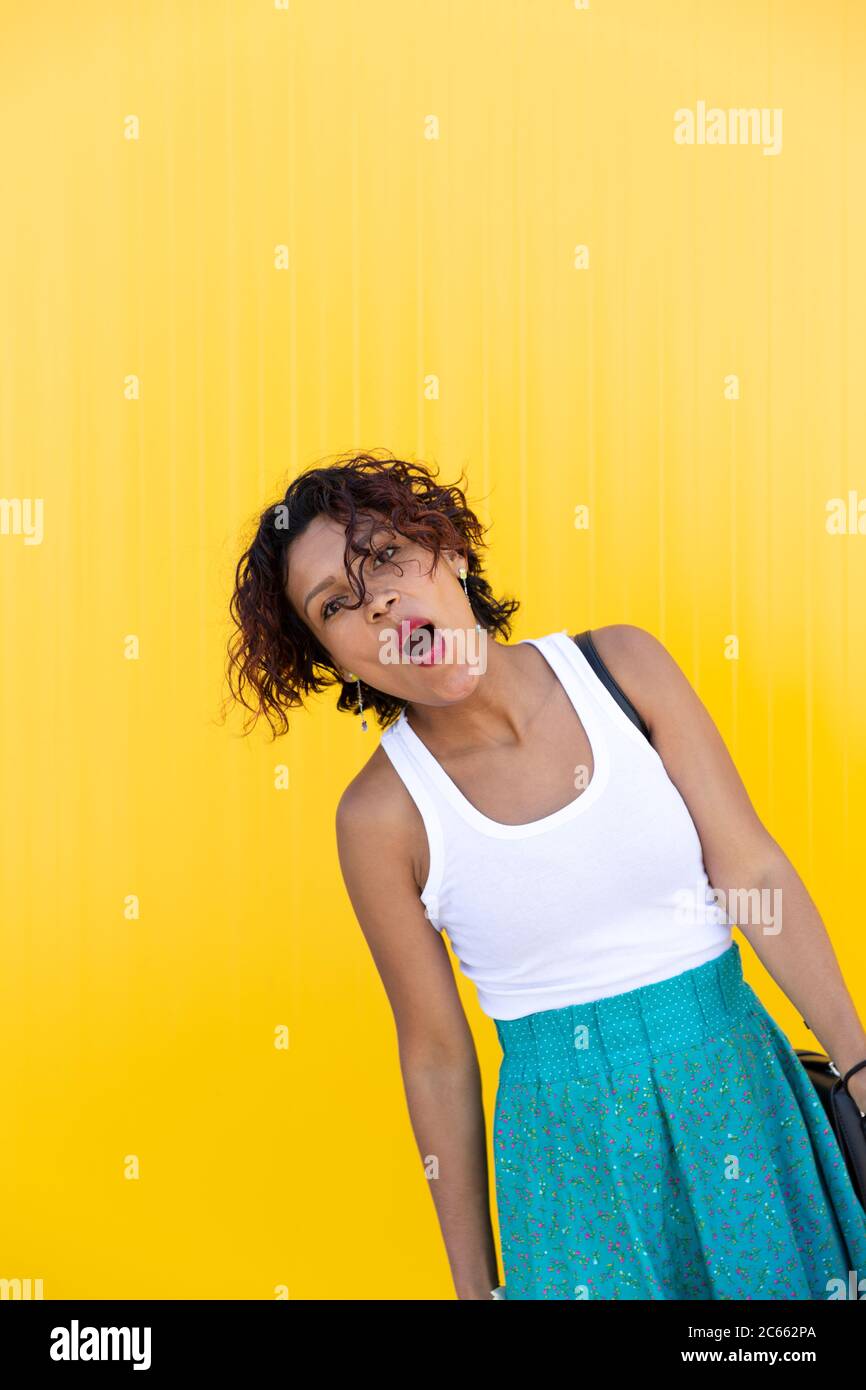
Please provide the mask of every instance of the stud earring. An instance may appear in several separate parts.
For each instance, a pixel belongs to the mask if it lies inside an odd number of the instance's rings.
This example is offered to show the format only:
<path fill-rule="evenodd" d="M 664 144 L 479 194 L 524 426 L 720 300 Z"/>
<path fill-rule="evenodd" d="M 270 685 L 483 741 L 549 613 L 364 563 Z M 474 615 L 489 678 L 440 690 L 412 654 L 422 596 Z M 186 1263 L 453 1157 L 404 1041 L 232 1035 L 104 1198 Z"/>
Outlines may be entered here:
<path fill-rule="evenodd" d="M 467 580 L 467 571 L 465 566 L 461 566 L 458 572 L 466 594 L 467 599 L 471 602 L 469 599 Z M 480 623 L 476 622 L 476 631 L 482 631 Z"/>
<path fill-rule="evenodd" d="M 356 680 L 358 689 L 358 711 L 361 716 L 361 730 L 366 732 L 368 728 L 367 720 L 363 716 L 363 704 L 360 679 L 356 677 L 354 673 L 350 673 L 346 676 L 348 680 Z"/>

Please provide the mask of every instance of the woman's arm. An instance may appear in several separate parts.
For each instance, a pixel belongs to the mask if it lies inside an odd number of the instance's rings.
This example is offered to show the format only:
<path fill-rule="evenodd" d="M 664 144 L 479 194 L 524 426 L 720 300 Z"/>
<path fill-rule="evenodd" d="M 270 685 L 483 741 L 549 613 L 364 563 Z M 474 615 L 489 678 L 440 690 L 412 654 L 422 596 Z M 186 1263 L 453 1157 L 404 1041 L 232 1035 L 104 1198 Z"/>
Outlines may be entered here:
<path fill-rule="evenodd" d="M 738 925 L 769 972 L 794 1004 L 842 1075 L 857 1062 L 866 1058 L 866 1034 L 845 984 L 832 944 L 816 907 L 799 875 L 784 852 L 778 848 L 773 864 L 765 870 L 759 885 L 764 893 L 774 896 L 780 907 L 782 930 L 767 933 L 766 923 L 738 921 Z M 848 1088 L 861 1110 L 866 1112 L 866 1068 L 849 1079 Z"/>
<path fill-rule="evenodd" d="M 413 870 L 411 838 L 424 825 L 413 801 L 394 773 L 370 763 L 343 794 L 337 810 L 336 825 L 340 865 L 347 891 L 386 991 L 397 1028 L 399 1056 L 411 1123 L 438 1217 L 458 1299 L 488 1299 L 499 1282 L 489 1203 L 487 1141 L 480 1072 L 473 1037 L 463 1010 L 446 944 L 425 916 Z"/>
<path fill-rule="evenodd" d="M 652 742 L 688 808 L 698 832 L 709 882 L 724 894 L 724 906 L 778 985 L 795 1005 L 841 1074 L 866 1056 L 866 1033 L 845 983 L 829 937 L 817 909 L 788 857 L 759 820 L 716 725 L 682 671 L 663 645 L 648 631 L 629 625 L 616 625 L 592 631 L 600 656 L 648 724 Z M 862 1110 L 866 1111 L 866 1072 L 865 1068 L 852 1077 L 848 1088 Z"/>

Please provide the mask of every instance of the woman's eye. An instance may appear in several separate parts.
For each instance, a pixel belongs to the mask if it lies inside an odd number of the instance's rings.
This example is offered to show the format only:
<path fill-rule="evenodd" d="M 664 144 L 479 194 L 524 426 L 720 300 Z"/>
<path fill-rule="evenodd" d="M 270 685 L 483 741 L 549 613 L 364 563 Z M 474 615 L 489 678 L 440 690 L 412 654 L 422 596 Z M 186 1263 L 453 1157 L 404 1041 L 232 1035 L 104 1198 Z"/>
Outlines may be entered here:
<path fill-rule="evenodd" d="M 398 548 L 397 546 L 392 544 L 384 548 L 383 554 L 389 551 L 396 552 Z M 379 555 L 376 555 L 373 568 L 375 568 L 379 558 Z"/>
<path fill-rule="evenodd" d="M 340 603 L 339 597 L 334 597 L 326 602 L 323 606 L 322 611 L 322 617 L 325 622 L 332 614 L 332 605 Z M 386 554 L 389 552 L 395 552 L 400 548 L 396 545 L 391 545 L 384 548 L 381 554 Z M 372 568 L 376 569 L 379 559 L 379 553 L 374 558 L 374 560 Z"/>

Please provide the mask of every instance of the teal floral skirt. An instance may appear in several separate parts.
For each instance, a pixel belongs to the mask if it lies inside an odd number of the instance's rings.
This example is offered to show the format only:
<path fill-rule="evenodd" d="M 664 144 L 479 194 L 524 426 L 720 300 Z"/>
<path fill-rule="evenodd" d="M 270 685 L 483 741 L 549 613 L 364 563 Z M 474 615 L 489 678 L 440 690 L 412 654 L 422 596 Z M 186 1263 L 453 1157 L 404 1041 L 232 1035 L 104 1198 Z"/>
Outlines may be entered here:
<path fill-rule="evenodd" d="M 820 1100 L 794 1049 L 743 977 L 740 949 L 735 940 L 720 957 L 674 977 L 600 1000 L 495 1022 L 502 1051 L 493 1127 L 496 1193 L 506 1300 L 574 1299 L 811 1300 L 849 1297 L 866 1273 L 866 1220 Z"/>

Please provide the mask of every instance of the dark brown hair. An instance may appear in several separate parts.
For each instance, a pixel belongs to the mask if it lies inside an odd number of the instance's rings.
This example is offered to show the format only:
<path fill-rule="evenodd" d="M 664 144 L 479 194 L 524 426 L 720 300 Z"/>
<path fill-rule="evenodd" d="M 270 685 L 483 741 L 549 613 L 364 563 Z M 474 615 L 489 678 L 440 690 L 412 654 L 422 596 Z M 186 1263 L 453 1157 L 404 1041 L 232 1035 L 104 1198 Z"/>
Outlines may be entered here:
<path fill-rule="evenodd" d="M 317 515 L 326 515 L 346 528 L 345 574 L 359 602 L 342 606 L 359 607 L 367 594 L 362 575 L 367 561 L 379 554 L 366 538 L 357 540 L 358 528 L 376 518 L 430 551 L 437 565 L 441 548 L 467 553 L 467 586 L 472 610 L 481 627 L 509 639 L 511 617 L 520 604 L 515 598 L 496 599 L 483 576 L 477 552 L 483 546 L 483 528 L 458 485 L 444 486 L 433 480 L 439 474 L 424 464 L 360 452 L 326 467 L 313 466 L 292 481 L 281 500 L 269 506 L 257 520 L 255 535 L 237 564 L 230 613 L 236 627 L 229 642 L 227 676 L 232 697 L 253 714 L 243 725 L 247 734 L 264 715 L 276 736 L 289 730 L 286 710 L 302 705 L 302 695 L 342 685 L 337 709 L 357 714 L 357 683 L 345 683 L 329 654 L 291 605 L 285 593 L 288 549 Z M 365 711 L 374 710 L 382 729 L 398 717 L 406 702 L 360 682 Z M 362 556 L 357 575 L 350 568 L 355 556 Z"/>

